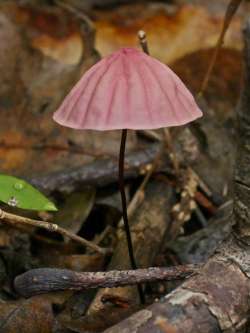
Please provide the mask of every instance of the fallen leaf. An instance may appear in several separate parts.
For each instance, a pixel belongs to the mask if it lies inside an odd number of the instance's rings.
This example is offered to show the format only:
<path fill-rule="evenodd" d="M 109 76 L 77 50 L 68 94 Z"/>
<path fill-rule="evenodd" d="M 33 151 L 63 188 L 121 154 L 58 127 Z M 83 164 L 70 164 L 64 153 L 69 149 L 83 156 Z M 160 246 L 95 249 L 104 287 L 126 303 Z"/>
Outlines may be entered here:
<path fill-rule="evenodd" d="M 96 255 L 92 254 L 92 255 L 79 254 L 65 255 L 58 254 L 54 256 L 47 257 L 45 253 L 45 255 L 42 261 L 44 266 L 60 268 L 65 269 L 70 269 L 76 271 L 101 271 L 103 270 L 104 262 L 104 256 L 98 254 Z"/>
<path fill-rule="evenodd" d="M 124 46 L 131 46 L 138 47 L 137 31 L 142 29 L 146 32 L 151 55 L 168 64 L 186 55 L 201 49 L 205 49 L 214 47 L 220 32 L 226 7 L 216 13 L 210 12 L 206 6 L 187 4 L 179 6 L 171 5 L 157 4 L 137 4 L 122 6 L 113 10 L 105 11 L 95 11 L 95 22 L 97 31 L 96 36 L 96 46 L 98 51 L 104 56 Z M 225 40 L 225 46 L 237 49 L 242 49 L 241 26 L 242 18 L 236 15 L 227 33 Z"/>
<path fill-rule="evenodd" d="M 218 120 L 226 120 L 230 116 L 235 116 L 235 111 L 234 109 L 239 97 L 240 93 L 242 73 L 242 55 L 240 51 L 232 48 L 223 48 L 219 53 L 207 88 L 204 94 L 204 96 L 210 107 L 216 110 L 216 115 Z M 195 95 L 199 92 L 204 75 L 205 74 L 210 60 L 215 49 L 206 49 L 204 50 L 199 50 L 185 56 L 172 63 L 171 67 L 182 79 L 188 86 Z"/>
<path fill-rule="evenodd" d="M 118 144 L 120 133 L 116 131 L 105 133 L 93 131 L 74 131 L 59 126 L 53 122 L 52 115 L 66 94 L 80 77 L 83 72 L 99 59 L 94 49 L 93 31 L 86 32 L 86 23 L 75 19 L 73 14 L 56 7 L 52 10 L 51 6 L 22 6 L 13 2 L 4 2 L 0 7 L 0 37 L 1 41 L 0 58 L 0 73 L 1 77 L 0 98 L 0 171 L 23 176 L 48 173 L 57 170 L 62 170 L 92 161 L 98 153 L 116 154 L 119 148 Z M 134 135 L 130 134 L 128 144 L 128 150 L 135 145 Z M 71 148 L 80 147 L 85 153 L 73 153 Z"/>
<path fill-rule="evenodd" d="M 30 299 L 12 302 L 0 302 L 0 331 L 6 333 L 14 333 L 18 332 L 27 333 L 51 333 L 54 320 L 54 317 L 52 311 L 51 303 L 44 297 L 34 297 Z"/>

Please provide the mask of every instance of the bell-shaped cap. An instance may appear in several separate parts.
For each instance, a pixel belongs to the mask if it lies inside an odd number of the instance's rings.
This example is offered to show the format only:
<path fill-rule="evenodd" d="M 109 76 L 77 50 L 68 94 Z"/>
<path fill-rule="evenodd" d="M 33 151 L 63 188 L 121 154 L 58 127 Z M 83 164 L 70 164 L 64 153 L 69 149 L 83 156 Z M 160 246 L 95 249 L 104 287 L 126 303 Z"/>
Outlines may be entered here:
<path fill-rule="evenodd" d="M 202 113 L 198 107 L 193 97 L 183 83 L 171 69 L 157 60 L 134 48 L 123 48 L 104 58 L 87 71 L 66 97 L 61 105 L 54 115 L 53 119 L 58 123 L 64 126 L 79 129 L 111 130 L 114 129 L 154 129 L 158 128 L 182 125 L 201 117 Z"/>

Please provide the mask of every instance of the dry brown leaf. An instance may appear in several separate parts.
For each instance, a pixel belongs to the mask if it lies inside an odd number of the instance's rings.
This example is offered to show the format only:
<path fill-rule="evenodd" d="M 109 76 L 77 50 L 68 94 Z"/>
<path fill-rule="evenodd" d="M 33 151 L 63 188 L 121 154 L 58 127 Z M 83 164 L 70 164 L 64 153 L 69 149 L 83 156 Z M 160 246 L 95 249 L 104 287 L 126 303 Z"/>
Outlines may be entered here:
<path fill-rule="evenodd" d="M 94 156 L 70 153 L 70 146 L 75 145 L 79 146 L 91 154 L 99 153 L 118 153 L 118 139 L 120 135 L 119 131 L 111 132 L 75 131 L 59 126 L 52 121 L 52 114 L 65 95 L 85 70 L 98 59 L 94 50 L 92 31 L 86 34 L 86 22 L 76 21 L 73 15 L 66 12 L 60 8 L 42 7 L 18 6 L 15 2 L 0 5 L 0 36 L 1 40 L 0 59 L 0 73 L 1 77 L 0 96 L 0 171 L 5 172 L 26 175 L 48 172 L 75 166 L 92 160 Z M 67 150 L 47 149 L 31 149 L 32 146 L 64 146 Z M 128 149 L 133 140 L 129 140 Z"/>
<path fill-rule="evenodd" d="M 234 109 L 239 97 L 241 85 L 242 69 L 242 56 L 241 51 L 230 48 L 223 48 L 219 53 L 207 88 L 204 94 L 204 96 L 209 104 L 209 106 L 216 110 L 217 120 L 224 120 L 235 113 Z M 213 53 L 214 49 L 198 50 L 191 54 L 189 54 L 173 63 L 171 67 L 182 79 L 192 91 L 195 95 L 199 92 L 200 86 Z"/>
<path fill-rule="evenodd" d="M 105 258 L 102 256 L 98 254 L 94 255 L 95 254 L 89 255 L 80 254 L 66 255 L 61 255 L 57 253 L 53 256 L 49 257 L 45 255 L 44 259 L 43 260 L 43 264 L 46 266 L 55 268 L 70 269 L 76 271 L 102 271 L 104 266 L 104 262 Z"/>
<path fill-rule="evenodd" d="M 54 318 L 52 311 L 51 303 L 44 297 L 34 297 L 30 299 L 12 302 L 5 303 L 4 301 L 0 302 L 0 331 L 6 333 L 14 333 L 18 332 L 27 333 L 51 333 L 53 324 Z"/>
<path fill-rule="evenodd" d="M 224 16 L 225 9 L 217 13 L 211 12 L 204 6 L 199 5 L 195 6 L 190 4 L 183 5 L 178 7 L 159 4 L 142 4 L 138 5 L 126 5 L 114 10 L 103 12 L 100 11 L 95 13 L 96 27 L 97 31 L 96 40 L 97 49 L 102 55 L 106 55 L 120 47 L 127 46 L 138 46 L 137 35 L 138 30 L 143 29 L 147 33 L 150 50 L 151 55 L 166 63 L 170 63 L 182 57 L 187 54 L 203 49 L 214 47 L 218 38 L 221 28 Z M 240 49 L 242 46 L 241 31 L 241 18 L 237 15 L 229 28 L 225 41 L 225 46 Z"/>

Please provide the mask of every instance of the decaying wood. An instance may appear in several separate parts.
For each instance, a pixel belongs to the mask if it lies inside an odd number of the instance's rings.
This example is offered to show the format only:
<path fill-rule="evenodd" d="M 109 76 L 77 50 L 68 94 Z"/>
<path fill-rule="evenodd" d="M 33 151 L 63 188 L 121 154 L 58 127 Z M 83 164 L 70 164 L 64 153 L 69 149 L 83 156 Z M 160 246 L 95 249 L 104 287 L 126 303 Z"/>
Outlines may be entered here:
<path fill-rule="evenodd" d="M 117 181 L 118 169 L 118 164 L 115 158 L 104 159 L 99 159 L 89 164 L 87 164 L 74 168 L 48 174 L 44 176 L 39 176 L 29 179 L 32 184 L 48 194 L 54 191 L 65 191 L 70 192 L 78 188 L 83 185 L 88 185 L 103 186 Z M 137 176 L 143 168 L 152 162 L 160 151 L 160 144 L 153 144 L 148 147 L 128 154 L 125 160 L 125 178 L 133 178 Z"/>
<path fill-rule="evenodd" d="M 145 269 L 141 269 L 125 271 L 92 272 L 85 272 L 79 273 L 71 270 L 50 268 L 40 268 L 31 270 L 19 276 L 15 280 L 15 288 L 19 294 L 25 297 L 29 297 L 35 295 L 54 291 L 65 290 L 82 290 L 90 288 L 96 288 L 103 287 L 110 288 L 122 286 L 133 285 L 138 283 L 174 280 L 182 279 L 197 271 L 198 271 L 199 265 L 191 265 L 171 267 L 152 267 Z"/>
<path fill-rule="evenodd" d="M 246 58 L 246 65 L 245 86 L 242 92 L 241 101 L 238 114 L 239 125 L 238 134 L 238 154 L 236 162 L 234 205 L 234 212 L 233 217 L 235 226 L 230 236 L 217 250 L 204 266 L 198 275 L 192 277 L 158 303 L 136 313 L 128 319 L 105 331 L 106 333 L 119 332 L 151 333 L 162 331 L 193 333 L 238 332 L 243 332 L 249 317 L 250 269 L 250 178 L 249 170 L 250 160 L 250 60 L 250 20 L 245 30 Z"/>
<path fill-rule="evenodd" d="M 139 268 L 150 267 L 155 257 L 158 252 L 165 234 L 170 216 L 169 215 L 169 210 L 173 201 L 172 196 L 172 189 L 167 186 L 164 183 L 156 181 L 151 181 L 147 186 L 144 202 L 140 206 L 130 220 L 133 243 L 135 255 Z M 103 289 L 98 292 L 88 311 L 88 316 L 96 316 L 108 306 L 102 302 L 103 297 L 107 294 L 128 299 L 132 303 L 138 303 L 136 288 L 134 287 L 126 287 L 124 288 Z M 130 269 L 130 267 L 125 236 L 123 232 L 119 231 L 117 247 L 115 249 L 110 263 L 107 270 L 115 270 Z M 121 318 L 123 309 L 116 309 L 121 313 Z"/>
<path fill-rule="evenodd" d="M 106 254 L 107 253 L 107 249 L 101 247 L 92 242 L 89 241 L 79 236 L 74 234 L 67 230 L 61 227 L 56 224 L 43 221 L 39 220 L 36 220 L 25 217 L 20 216 L 6 212 L 1 209 L 0 210 L 0 220 L 2 223 L 6 223 L 13 226 L 17 225 L 21 225 L 37 227 L 44 229 L 50 232 L 56 232 L 73 240 L 86 247 L 88 247 L 97 252 L 102 254 Z"/>
<path fill-rule="evenodd" d="M 203 263 L 207 261 L 210 256 L 214 253 L 216 249 L 229 235 L 231 231 L 232 225 L 231 221 L 232 209 L 232 203 L 228 202 L 225 206 L 220 208 L 214 218 L 210 219 L 208 226 L 199 230 L 192 234 L 180 237 L 169 243 L 166 243 L 166 247 L 165 251 L 170 251 L 175 254 L 180 262 L 185 264 L 192 263 Z"/>

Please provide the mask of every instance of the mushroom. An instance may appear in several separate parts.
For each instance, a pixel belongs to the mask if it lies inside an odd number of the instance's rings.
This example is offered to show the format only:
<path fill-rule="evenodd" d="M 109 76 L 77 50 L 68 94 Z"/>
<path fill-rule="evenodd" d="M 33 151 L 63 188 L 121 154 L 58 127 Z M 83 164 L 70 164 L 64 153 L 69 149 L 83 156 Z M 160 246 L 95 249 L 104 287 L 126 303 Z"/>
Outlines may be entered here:
<path fill-rule="evenodd" d="M 127 129 L 153 129 L 183 125 L 203 116 L 191 94 L 180 79 L 169 67 L 145 53 L 135 48 L 125 47 L 104 58 L 89 69 L 66 97 L 53 117 L 56 122 L 64 126 L 76 129 L 111 130 L 117 129 L 122 130 L 119 160 L 119 187 L 121 195 L 124 225 L 127 239 L 129 255 L 132 268 L 136 270 L 137 266 L 134 255 L 127 213 L 126 195 L 124 189 L 124 158 L 127 133 Z M 138 284 L 138 289 L 142 303 L 144 299 L 142 288 Z"/>

